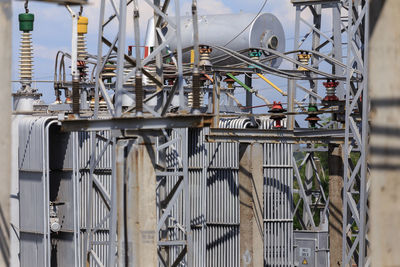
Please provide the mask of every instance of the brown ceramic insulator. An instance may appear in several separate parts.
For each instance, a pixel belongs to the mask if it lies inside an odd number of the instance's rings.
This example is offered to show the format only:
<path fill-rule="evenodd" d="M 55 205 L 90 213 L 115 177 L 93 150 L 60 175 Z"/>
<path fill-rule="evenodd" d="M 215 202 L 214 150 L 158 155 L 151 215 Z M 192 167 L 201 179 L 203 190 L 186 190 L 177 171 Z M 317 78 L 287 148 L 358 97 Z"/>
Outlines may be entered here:
<path fill-rule="evenodd" d="M 136 112 L 143 112 L 143 97 L 144 95 L 142 83 L 142 79 L 141 75 L 137 75 L 135 78 L 135 85 L 136 103 Z"/>

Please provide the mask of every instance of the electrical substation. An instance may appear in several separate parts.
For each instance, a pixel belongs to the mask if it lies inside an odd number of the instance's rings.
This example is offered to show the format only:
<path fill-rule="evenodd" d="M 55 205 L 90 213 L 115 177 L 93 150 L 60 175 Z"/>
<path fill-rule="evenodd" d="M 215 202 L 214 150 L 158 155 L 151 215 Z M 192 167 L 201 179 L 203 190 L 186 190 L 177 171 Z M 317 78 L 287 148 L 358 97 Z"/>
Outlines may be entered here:
<path fill-rule="evenodd" d="M 12 82 L 20 88 L 12 94 L 11 155 L 10 229 L 7 266 L 36 267 L 102 266 L 168 267 L 339 266 L 371 266 L 370 217 L 370 165 L 368 159 L 371 121 L 369 115 L 371 104 L 369 93 L 369 77 L 370 7 L 372 0 L 287 0 L 295 15 L 294 23 L 289 31 L 278 15 L 262 11 L 269 1 L 259 1 L 251 13 L 205 15 L 197 14 L 201 1 L 191 0 L 191 13 L 183 14 L 181 0 L 99 0 L 98 20 L 85 15 L 88 0 L 41 1 L 64 10 L 70 16 L 72 37 L 67 50 L 59 50 L 54 59 L 54 78 L 50 82 L 54 89 L 41 92 L 34 73 L 35 43 L 31 36 L 43 29 L 35 24 L 35 10 L 29 6 L 33 1 L 13 1 L 22 11 L 18 17 L 19 25 L 12 25 L 12 30 L 20 35 L 18 80 Z M 150 6 L 152 14 L 145 33 L 139 23 L 142 5 Z M 96 25 L 97 42 L 87 42 L 88 24 Z M 322 27 L 327 20 L 330 26 L 328 30 Z M 259 90 L 260 84 L 271 91 Z"/>

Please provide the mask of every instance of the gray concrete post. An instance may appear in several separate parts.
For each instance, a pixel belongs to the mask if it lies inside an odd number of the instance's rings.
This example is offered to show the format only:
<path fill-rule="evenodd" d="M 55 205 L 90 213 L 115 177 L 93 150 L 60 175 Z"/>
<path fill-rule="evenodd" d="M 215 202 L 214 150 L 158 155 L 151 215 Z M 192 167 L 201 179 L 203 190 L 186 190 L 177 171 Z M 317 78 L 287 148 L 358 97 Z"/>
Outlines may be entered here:
<path fill-rule="evenodd" d="M 370 115 L 371 123 L 369 156 L 371 189 L 370 198 L 370 240 L 372 256 L 372 266 L 398 266 L 400 262 L 400 248 L 399 244 L 400 236 L 400 191 L 400 82 L 400 26 L 400 0 L 371 0 L 370 13 L 370 24 L 369 75 L 369 91 L 371 99 L 371 108 Z"/>
<path fill-rule="evenodd" d="M 263 163 L 263 149 L 261 144 L 252 144 L 254 145 L 240 144 L 240 158 L 239 181 L 240 216 L 240 258 L 241 266 L 248 267 L 263 266 L 263 173 L 262 169 Z"/>
<path fill-rule="evenodd" d="M 1 116 L 0 125 L 0 134 L 1 138 L 0 145 L 0 184 L 1 182 L 0 191 L 0 266 L 9 266 L 9 230 L 10 226 L 9 203 L 10 192 L 11 160 L 11 83 L 11 48 L 11 19 L 12 13 L 10 0 L 0 0 L 0 60 L 2 67 L 0 73 L 0 112 Z"/>

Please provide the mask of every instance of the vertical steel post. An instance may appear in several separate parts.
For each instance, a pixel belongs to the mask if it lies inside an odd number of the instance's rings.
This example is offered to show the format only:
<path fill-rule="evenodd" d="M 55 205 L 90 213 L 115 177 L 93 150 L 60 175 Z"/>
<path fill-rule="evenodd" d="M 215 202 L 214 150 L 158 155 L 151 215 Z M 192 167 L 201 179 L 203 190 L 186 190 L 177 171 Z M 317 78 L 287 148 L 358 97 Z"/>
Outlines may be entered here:
<path fill-rule="evenodd" d="M 125 245 L 126 237 L 125 210 L 125 156 L 126 158 L 125 149 L 127 142 L 124 140 L 118 140 L 117 138 L 114 148 L 116 157 L 115 159 L 116 163 L 115 176 L 116 181 L 117 197 L 117 230 L 118 234 L 117 251 L 117 266 L 122 267 L 127 266 L 125 265 L 126 255 Z"/>
<path fill-rule="evenodd" d="M 185 101 L 183 83 L 183 59 L 182 46 L 181 33 L 181 29 L 180 25 L 181 25 L 180 5 L 180 1 L 178 0 L 174 0 L 175 2 L 176 28 L 176 35 L 177 53 L 178 77 L 177 77 L 179 96 L 179 109 L 182 110 L 185 108 Z"/>
<path fill-rule="evenodd" d="M 116 173 L 117 167 L 117 153 L 116 146 L 117 148 L 116 141 L 117 139 L 114 137 L 109 137 L 112 138 L 112 161 L 111 192 L 110 215 L 110 220 L 109 218 L 110 224 L 109 236 L 108 259 L 108 266 L 115 266 L 116 262 L 117 234 L 117 171 Z"/>
<path fill-rule="evenodd" d="M 343 225 L 342 242 L 343 246 L 342 259 L 342 263 L 344 266 L 355 263 L 359 266 L 364 266 L 367 262 L 367 248 L 368 244 L 366 232 L 367 224 L 367 201 L 368 197 L 367 184 L 367 167 L 368 129 L 369 125 L 368 114 L 369 109 L 368 96 L 368 59 L 369 25 L 369 1 L 356 0 L 348 2 L 348 7 L 347 64 L 346 77 L 345 128 L 344 167 L 343 214 Z M 353 141 L 359 146 L 360 156 L 353 168 L 352 159 Z M 354 116 L 354 108 L 361 97 L 362 99 L 362 107 L 357 111 L 361 113 L 361 122 Z M 363 80 L 357 82 L 353 81 L 355 68 L 361 72 L 360 78 Z M 353 198 L 358 186 L 359 193 L 357 198 Z M 354 221 L 357 226 L 355 230 L 354 225 Z M 357 237 L 353 240 L 353 236 Z"/>
<path fill-rule="evenodd" d="M 97 119 L 98 115 L 99 107 L 99 91 L 101 70 L 102 62 L 103 64 L 102 57 L 102 53 L 103 44 L 102 40 L 103 34 L 103 27 L 105 11 L 105 0 L 101 0 L 100 6 L 99 23 L 98 27 L 97 54 L 96 76 L 95 93 L 94 115 L 94 119 Z"/>
<path fill-rule="evenodd" d="M 313 156 L 313 152 L 309 152 L 311 153 L 306 155 L 307 158 L 305 168 L 305 178 L 304 182 L 305 186 L 304 187 L 307 201 L 304 201 L 303 205 L 309 205 L 309 207 L 312 203 L 312 195 L 313 183 L 314 171 L 312 165 L 311 159 Z M 311 226 L 311 219 L 308 213 L 306 208 L 303 208 L 303 221 L 305 225 L 307 228 Z M 312 229 L 310 230 L 314 230 L 316 229 Z"/>
<path fill-rule="evenodd" d="M 289 113 L 294 111 L 294 103 L 296 96 L 296 81 L 294 80 L 288 80 L 288 91 L 287 100 L 288 104 L 287 109 Z M 300 6 L 296 6 L 295 28 L 295 32 L 293 50 L 297 49 L 299 45 L 300 23 L 301 8 Z M 287 129 L 289 130 L 293 130 L 295 125 L 295 118 L 293 115 L 289 115 L 287 119 Z M 294 64 L 293 63 L 293 67 L 294 71 L 296 69 L 296 65 Z"/>
<path fill-rule="evenodd" d="M 182 143 L 182 163 L 183 167 L 184 199 L 184 207 L 185 211 L 184 212 L 185 216 L 184 221 L 186 233 L 187 251 L 187 267 L 191 267 L 194 265 L 193 260 L 193 239 L 191 225 L 190 214 L 191 210 L 190 205 L 191 200 L 190 197 L 189 183 L 188 160 L 188 128 L 181 128 L 180 132 Z"/>
<path fill-rule="evenodd" d="M 124 73 L 124 65 L 125 61 L 124 58 L 125 54 L 126 32 L 127 7 L 127 0 L 120 0 L 119 14 L 118 19 L 119 19 L 118 38 L 117 66 L 116 67 L 116 77 L 115 100 L 115 116 L 120 117 L 122 113 L 122 97 Z"/>
<path fill-rule="evenodd" d="M 312 6 L 313 10 L 314 10 L 313 15 L 313 23 L 315 28 L 319 30 L 321 30 L 321 12 L 322 10 L 321 5 L 316 5 Z M 313 30 L 312 39 L 312 51 L 316 51 L 320 44 L 320 33 L 317 31 Z M 310 80 L 310 86 L 312 91 L 316 94 L 318 94 L 318 80 Z M 313 68 L 318 69 L 319 67 L 319 57 L 314 55 L 311 58 L 311 64 Z M 309 98 L 309 103 L 313 105 L 317 105 L 317 100 L 315 96 L 310 95 Z"/>
<path fill-rule="evenodd" d="M 341 6 L 339 2 L 332 7 L 332 21 L 333 43 L 334 41 L 333 48 L 333 52 L 332 57 L 339 61 L 339 62 L 343 62 L 342 39 L 342 32 L 341 27 L 342 29 L 341 20 Z M 337 92 L 336 93 L 337 97 L 341 100 L 343 100 L 345 95 L 344 90 L 343 82 L 340 82 L 337 88 Z M 336 75 L 340 76 L 344 74 L 344 68 L 338 65 L 334 65 L 332 74 L 338 74 Z"/>
<path fill-rule="evenodd" d="M 192 84 L 193 104 L 193 112 L 197 113 L 199 112 L 200 104 L 200 85 L 199 62 L 199 34 L 198 23 L 197 4 L 197 0 L 192 0 L 192 13 L 193 29 L 194 53 L 193 76 Z"/>
<path fill-rule="evenodd" d="M 156 68 L 155 73 L 155 78 L 163 84 L 164 84 L 163 69 L 163 58 L 162 53 L 158 53 L 155 58 L 156 62 L 155 63 Z M 154 46 L 157 47 L 162 43 L 162 40 L 158 33 L 157 28 L 161 26 L 157 24 L 159 23 L 158 22 L 161 18 L 156 11 L 155 13 L 154 11 L 154 22 L 155 20 L 154 27 L 154 42 L 155 40 Z M 160 106 L 160 110 L 165 102 L 164 98 L 164 94 L 160 94 L 159 99 L 159 100 L 162 104 Z M 156 7 L 160 7 L 160 0 L 154 0 L 154 4 Z M 157 86 L 156 89 L 158 91 L 162 91 L 164 87 L 160 86 L 162 87 Z M 165 6 L 165 1 L 164 4 Z"/>
<path fill-rule="evenodd" d="M 142 67 L 140 47 L 140 35 L 139 14 L 139 10 L 138 1 L 134 0 L 134 6 L 133 17 L 134 25 L 135 47 L 136 68 L 135 77 L 135 84 L 136 114 L 137 116 L 141 116 L 143 112 L 143 100 L 144 96 L 142 80 Z"/>

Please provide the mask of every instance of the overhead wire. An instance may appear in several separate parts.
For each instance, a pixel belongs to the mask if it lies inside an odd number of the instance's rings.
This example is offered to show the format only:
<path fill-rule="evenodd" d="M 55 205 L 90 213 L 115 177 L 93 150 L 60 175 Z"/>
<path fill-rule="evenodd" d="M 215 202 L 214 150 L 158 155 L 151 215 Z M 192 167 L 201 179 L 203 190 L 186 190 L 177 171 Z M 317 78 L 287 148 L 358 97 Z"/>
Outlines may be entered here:
<path fill-rule="evenodd" d="M 268 0 L 265 0 L 263 4 L 257 14 L 249 24 L 238 34 L 223 46 L 224 47 L 225 47 L 237 38 L 245 31 L 246 31 L 247 28 L 251 26 L 251 25 L 257 18 L 261 13 L 263 10 Z"/>

